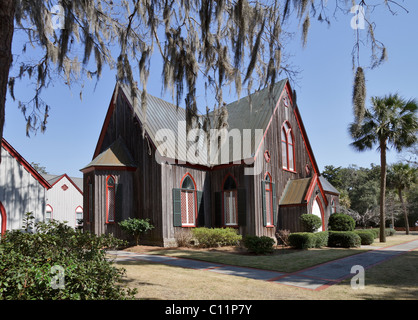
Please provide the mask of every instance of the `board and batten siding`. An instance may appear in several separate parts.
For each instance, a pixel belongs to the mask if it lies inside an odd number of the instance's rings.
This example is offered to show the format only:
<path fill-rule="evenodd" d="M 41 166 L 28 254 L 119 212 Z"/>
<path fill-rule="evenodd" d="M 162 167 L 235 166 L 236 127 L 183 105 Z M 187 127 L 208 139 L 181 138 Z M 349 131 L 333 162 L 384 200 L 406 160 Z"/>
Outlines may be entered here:
<path fill-rule="evenodd" d="M 65 175 L 58 181 L 54 184 L 52 188 L 47 191 L 47 199 L 46 204 L 51 206 L 53 210 L 52 215 L 52 219 L 57 221 L 64 222 L 69 226 L 75 228 L 77 224 L 76 210 L 79 206 L 83 209 L 83 195 L 73 184 Z"/>
<path fill-rule="evenodd" d="M 89 213 L 89 196 L 88 191 L 85 192 L 84 203 L 84 230 L 86 230 L 99 235 L 112 233 L 115 237 L 124 238 L 126 237 L 120 229 L 118 222 L 133 217 L 129 214 L 133 211 L 133 204 L 131 200 L 133 195 L 133 177 L 132 172 L 126 171 L 104 170 L 97 170 L 85 175 L 84 180 L 84 186 L 85 190 L 89 190 L 89 183 L 91 182 L 93 186 L 93 203 L 91 211 Z M 107 192 L 107 180 L 110 175 L 115 179 L 116 197 L 115 222 L 107 222 L 107 200 L 106 196 Z M 88 214 L 93 214 L 93 218 L 89 219 Z"/>
<path fill-rule="evenodd" d="M 21 229 L 25 213 L 32 212 L 36 222 L 44 221 L 45 215 L 45 210 L 46 188 L 20 163 L 2 146 L 0 170 L 0 200 L 6 213 L 6 230 Z"/>
<path fill-rule="evenodd" d="M 163 216 L 162 219 L 162 224 L 163 228 L 162 231 L 163 245 L 166 246 L 175 245 L 175 241 L 176 233 L 189 230 L 189 228 L 179 227 L 174 227 L 173 189 L 180 189 L 182 180 L 188 173 L 192 178 L 196 185 L 196 191 L 203 191 L 204 221 L 204 226 L 211 226 L 210 206 L 210 179 L 209 172 L 184 166 L 165 164 L 161 164 L 161 199 Z"/>
<path fill-rule="evenodd" d="M 141 124 L 134 116 L 132 108 L 122 92 L 117 95 L 113 113 L 108 120 L 106 130 L 103 134 L 103 139 L 98 154 L 104 151 L 115 141 L 121 136 L 132 157 L 137 167 L 134 172 L 113 170 L 106 172 L 102 172 L 97 170 L 84 176 L 84 186 L 88 188 L 86 180 L 88 176 L 93 179 L 94 203 L 94 209 L 96 220 L 92 224 L 86 228 L 98 234 L 112 232 L 116 235 L 121 235 L 117 225 L 105 224 L 106 200 L 105 201 L 106 189 L 106 178 L 108 174 L 118 175 L 119 173 L 131 182 L 127 183 L 123 182 L 124 187 L 123 200 L 123 219 L 132 218 L 149 219 L 154 228 L 141 237 L 141 243 L 146 244 L 154 244 L 161 245 L 163 236 L 163 226 L 161 188 L 161 165 L 155 160 L 155 149 L 150 144 L 149 137 L 143 137 Z M 86 206 L 87 200 L 84 200 Z"/>
<path fill-rule="evenodd" d="M 277 219 L 277 224 L 276 228 L 264 227 L 263 221 L 262 202 L 262 182 L 267 172 L 271 175 L 273 184 L 275 182 L 276 202 L 276 214 L 280 214 L 279 207 L 279 201 L 282 195 L 288 180 L 304 178 L 309 176 L 304 168 L 308 165 L 312 174 L 314 165 L 311 161 L 303 138 L 303 134 L 295 114 L 293 105 L 289 103 L 288 110 L 284 105 L 282 98 L 277 104 L 279 104 L 273 115 L 269 128 L 268 128 L 263 141 L 256 156 L 254 164 L 254 171 L 259 174 L 253 175 L 253 190 L 250 194 L 252 199 L 249 201 L 254 203 L 254 220 L 251 229 L 254 234 L 259 236 L 263 235 L 275 238 L 275 231 L 282 228 L 281 223 L 284 219 Z M 281 130 L 285 121 L 288 121 L 293 132 L 294 146 L 295 170 L 291 171 L 283 169 L 281 143 Z M 268 151 L 270 156 L 269 161 L 265 160 L 264 153 Z M 282 97 L 288 97 L 287 89 Z M 293 213 L 299 209 L 294 209 Z M 275 104 L 270 107 L 274 108 Z"/>

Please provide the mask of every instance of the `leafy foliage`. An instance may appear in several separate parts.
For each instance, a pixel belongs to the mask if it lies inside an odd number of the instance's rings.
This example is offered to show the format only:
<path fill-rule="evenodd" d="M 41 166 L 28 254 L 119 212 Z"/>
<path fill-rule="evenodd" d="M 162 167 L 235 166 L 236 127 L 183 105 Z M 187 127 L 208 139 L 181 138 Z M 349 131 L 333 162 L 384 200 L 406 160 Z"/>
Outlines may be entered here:
<path fill-rule="evenodd" d="M 32 299 L 45 300 L 56 300 L 69 299 L 73 300 L 98 299 L 128 299 L 133 297 L 134 291 L 123 289 L 119 284 L 123 277 L 124 273 L 123 269 L 116 268 L 106 258 L 105 249 L 121 245 L 122 241 L 115 239 L 110 235 L 96 236 L 92 234 L 78 232 L 62 223 L 52 221 L 48 223 L 33 223 L 33 217 L 30 212 L 26 217 L 23 230 L 8 231 L 0 240 L 0 299 L 17 299 L 28 300 Z M 54 267 L 62 268 L 63 283 L 58 281 L 59 275 L 54 272 Z M 60 283 L 61 287 L 53 286 Z"/>
<path fill-rule="evenodd" d="M 257 254 L 262 254 L 273 253 L 274 239 L 271 238 L 266 236 L 256 236 L 248 235 L 244 237 L 243 242 L 244 247 L 246 247 L 248 251 Z"/>
<path fill-rule="evenodd" d="M 347 248 L 356 247 L 360 247 L 361 243 L 361 239 L 359 235 L 352 231 L 329 231 L 328 246 L 331 247 L 340 247 Z"/>
<path fill-rule="evenodd" d="M 372 106 L 365 111 L 364 117 L 360 123 L 355 122 L 350 125 L 349 131 L 353 139 L 352 146 L 358 151 L 362 151 L 370 149 L 376 146 L 380 153 L 381 164 L 380 185 L 380 227 L 382 231 L 380 235 L 380 241 L 385 243 L 385 236 L 383 232 L 386 220 L 385 204 L 386 190 L 386 180 L 387 172 L 386 153 L 389 146 L 399 152 L 403 149 L 411 146 L 418 141 L 418 119 L 417 115 L 418 105 L 418 101 L 413 99 L 407 100 L 403 99 L 397 94 L 392 94 L 382 97 L 371 97 Z"/>
<path fill-rule="evenodd" d="M 371 164 L 370 168 L 360 167 L 353 165 L 346 167 L 335 167 L 331 165 L 325 166 L 325 170 L 321 173 L 340 193 L 339 207 L 339 212 L 352 216 L 356 220 L 356 225 L 363 228 L 368 227 L 373 227 L 379 224 L 379 200 L 380 166 Z M 394 189 L 395 185 L 395 180 L 399 180 L 401 176 L 395 177 L 393 170 L 394 165 L 390 165 L 388 168 L 387 187 L 385 206 L 388 213 L 387 219 L 391 221 L 392 215 L 397 227 L 403 227 L 405 221 L 401 203 L 399 198 L 398 191 Z M 408 213 L 409 226 L 413 226 L 418 219 L 418 200 L 416 183 L 411 180 L 410 187 L 403 190 L 405 206 Z M 400 163 L 395 166 L 405 166 Z"/>
<path fill-rule="evenodd" d="M 354 232 L 361 237 L 361 245 L 369 245 L 373 243 L 376 236 L 374 232 L 369 229 L 366 229 L 362 230 L 355 230 Z"/>
<path fill-rule="evenodd" d="M 328 222 L 328 226 L 329 230 L 336 231 L 353 231 L 355 227 L 355 222 L 353 218 L 348 215 L 343 214 L 339 213 L 335 213 L 330 216 Z"/>
<path fill-rule="evenodd" d="M 119 226 L 122 227 L 120 228 L 135 238 L 136 245 L 139 245 L 139 239 L 141 234 L 149 230 L 155 229 L 153 228 L 155 227 L 151 224 L 149 219 L 148 219 L 127 218 L 129 219 L 119 222 Z"/>
<path fill-rule="evenodd" d="M 318 230 L 322 225 L 322 219 L 317 216 L 313 214 L 302 214 L 300 218 L 302 224 L 306 230 L 306 231 L 310 232 L 314 232 Z"/>
<path fill-rule="evenodd" d="M 323 231 L 315 233 L 307 232 L 301 232 L 291 233 L 289 236 L 289 245 L 297 249 L 301 249 L 318 248 L 322 247 L 327 246 L 328 242 L 328 231 Z"/>
<path fill-rule="evenodd" d="M 54 0 L 38 1 L 16 0 L 10 14 L 15 16 L 15 31 L 23 40 L 23 45 L 16 50 L 12 73 L 8 81 L 11 97 L 15 100 L 14 89 L 16 80 L 26 77 L 35 80 L 34 97 L 29 102 L 18 101 L 27 121 L 27 133 L 38 129 L 45 131 L 50 107 L 40 95 L 56 78 L 61 79 L 70 87 L 86 77 L 100 79 L 104 65 L 116 69 L 118 80 L 129 85 L 135 106 L 139 103 L 145 111 L 147 99 L 147 84 L 155 51 L 162 62 L 162 89 L 170 91 L 178 106 L 184 97 L 188 126 L 196 125 L 198 114 L 196 99 L 199 95 L 198 79 L 204 81 L 205 95 L 209 89 L 216 96 L 217 105 L 212 106 L 220 112 L 224 103 L 223 94 L 224 86 L 232 86 L 239 97 L 245 84 L 249 93 L 255 88 L 259 89 L 274 84 L 282 73 L 291 79 L 298 73 L 288 61 L 288 56 L 285 52 L 286 44 L 294 35 L 287 21 L 293 18 L 301 24 L 302 46 L 306 46 L 311 19 L 331 24 L 329 12 L 348 14 L 353 3 L 336 1 L 335 7 L 323 0 L 218 1 L 214 0 L 191 1 L 125 0 L 114 1 L 102 0 Z M 375 25 L 371 17 L 366 17 L 368 42 L 356 36 L 352 54 L 354 63 L 360 71 L 359 55 L 361 44 L 370 44 L 373 68 L 385 61 L 386 47 L 377 40 L 374 33 Z M 363 1 L 358 4 L 366 12 L 373 12 L 374 6 Z M 214 122 L 222 124 L 225 114 L 219 112 Z M 389 12 L 397 1 L 383 1 Z M 35 55 L 27 49 L 27 42 L 38 49 Z M 142 91 L 140 100 L 136 96 L 136 91 L 140 87 Z M 56 18 L 61 18 L 62 24 L 57 27 Z"/>
<path fill-rule="evenodd" d="M 212 228 L 201 227 L 192 229 L 193 236 L 197 241 L 198 246 L 207 248 L 223 246 L 231 246 L 236 245 L 242 240 L 242 236 L 238 234 L 236 229 L 230 228 Z"/>

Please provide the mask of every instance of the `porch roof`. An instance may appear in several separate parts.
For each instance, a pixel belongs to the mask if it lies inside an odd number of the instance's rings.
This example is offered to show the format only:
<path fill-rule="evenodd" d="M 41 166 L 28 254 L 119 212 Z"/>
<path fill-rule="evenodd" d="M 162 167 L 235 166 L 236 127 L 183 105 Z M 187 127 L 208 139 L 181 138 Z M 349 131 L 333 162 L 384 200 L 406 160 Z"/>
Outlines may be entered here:
<path fill-rule="evenodd" d="M 289 180 L 286 186 L 282 196 L 280 200 L 279 205 L 294 205 L 306 203 L 305 199 L 312 179 L 311 177 L 309 178 L 305 178 L 299 179 Z"/>

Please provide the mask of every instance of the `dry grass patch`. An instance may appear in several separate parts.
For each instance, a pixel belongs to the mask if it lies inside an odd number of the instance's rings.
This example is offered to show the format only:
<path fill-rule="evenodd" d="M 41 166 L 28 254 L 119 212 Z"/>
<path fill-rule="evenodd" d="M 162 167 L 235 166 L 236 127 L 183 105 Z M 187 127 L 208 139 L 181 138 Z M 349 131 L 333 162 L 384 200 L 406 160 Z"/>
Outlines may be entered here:
<path fill-rule="evenodd" d="M 349 249 L 341 248 L 327 248 L 304 250 L 299 250 L 277 247 L 272 254 L 262 255 L 249 254 L 245 250 L 235 247 L 226 247 L 214 249 L 186 248 L 173 248 L 165 249 L 152 247 L 152 248 L 143 247 L 142 246 L 129 248 L 128 251 L 155 254 L 206 261 L 216 263 L 269 270 L 288 273 L 296 271 L 333 260 L 360 253 L 370 249 L 353 248 Z"/>
<path fill-rule="evenodd" d="M 365 289 L 352 290 L 349 279 L 320 291 L 315 291 L 283 285 L 278 283 L 244 278 L 201 270 L 195 270 L 140 261 L 136 262 L 118 262 L 117 265 L 126 269 L 127 273 L 124 285 L 138 289 L 137 299 L 188 300 L 360 300 L 375 300 L 379 299 L 392 300 L 418 299 L 418 273 L 416 269 L 418 262 L 418 250 L 414 250 L 384 262 L 366 270 Z M 303 269 L 307 267 L 353 254 L 362 252 L 367 249 L 333 249 L 291 250 L 275 254 L 264 256 L 259 256 L 244 254 L 235 248 L 224 248 L 220 250 L 174 249 L 163 249 L 159 247 L 150 247 L 141 246 L 125 249 L 129 251 L 144 252 L 190 258 L 228 264 L 243 265 L 285 272 L 290 272 Z M 371 247 L 391 246 L 404 242 L 418 239 L 418 235 L 410 235 L 399 234 L 387 238 L 385 245 L 376 241 Z"/>

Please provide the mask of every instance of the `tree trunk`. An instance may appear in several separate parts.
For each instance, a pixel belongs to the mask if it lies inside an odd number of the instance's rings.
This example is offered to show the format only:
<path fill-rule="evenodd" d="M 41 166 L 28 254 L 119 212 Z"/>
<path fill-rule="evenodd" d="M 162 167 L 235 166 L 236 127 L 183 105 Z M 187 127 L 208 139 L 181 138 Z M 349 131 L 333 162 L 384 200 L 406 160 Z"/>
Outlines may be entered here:
<path fill-rule="evenodd" d="M 380 242 L 386 242 L 385 227 L 385 203 L 386 183 L 386 173 L 387 175 L 386 168 L 386 139 L 382 138 L 381 137 L 380 142 L 381 173 L 380 194 Z"/>
<path fill-rule="evenodd" d="M 14 30 L 14 12 L 15 14 L 14 0 L 1 0 L 0 3 L 0 142 L 3 137 L 3 132 L 5 120 L 5 107 L 7 90 L 9 74 L 9 70 L 12 62 L 12 41 Z M 1 156 L 0 161 L 1 163 Z M 0 150 L 1 153 L 1 147 Z"/>
<path fill-rule="evenodd" d="M 405 223 L 406 234 L 409 235 L 409 228 L 408 215 L 407 211 L 406 206 L 403 200 L 402 191 L 403 190 L 399 189 L 398 190 L 399 197 L 403 208 L 404 213 Z"/>

